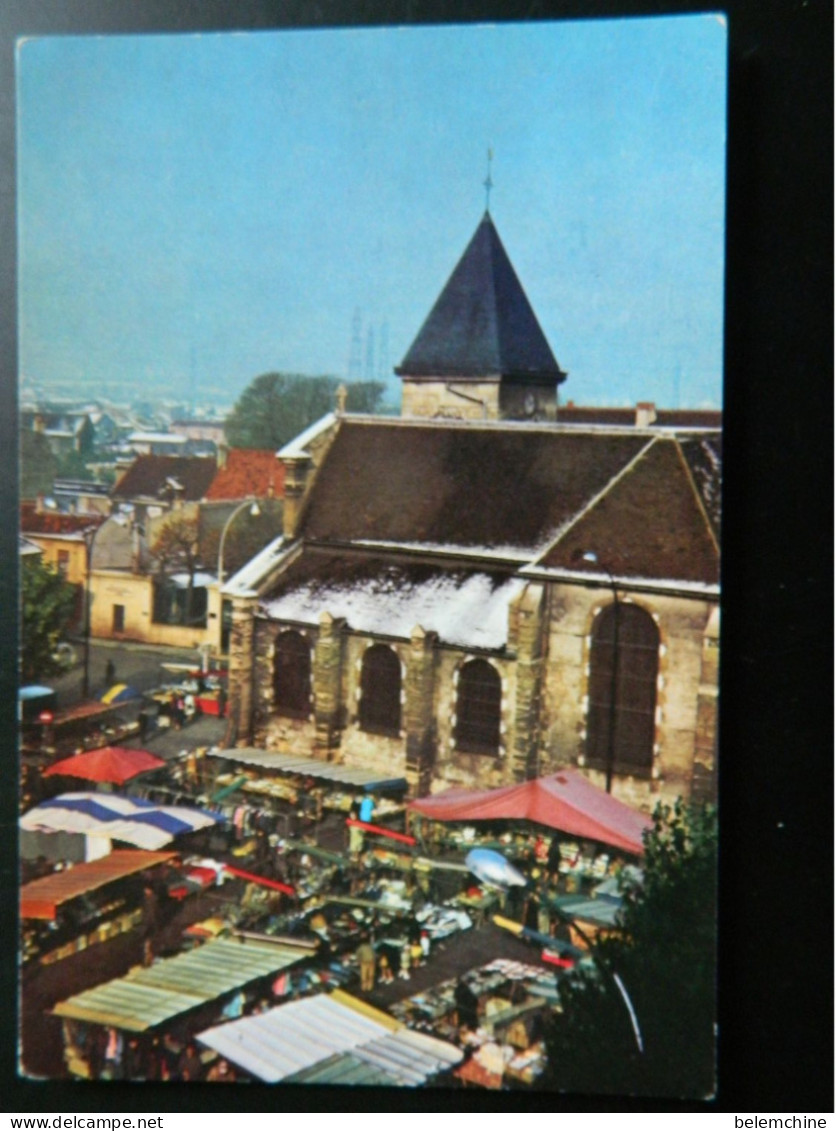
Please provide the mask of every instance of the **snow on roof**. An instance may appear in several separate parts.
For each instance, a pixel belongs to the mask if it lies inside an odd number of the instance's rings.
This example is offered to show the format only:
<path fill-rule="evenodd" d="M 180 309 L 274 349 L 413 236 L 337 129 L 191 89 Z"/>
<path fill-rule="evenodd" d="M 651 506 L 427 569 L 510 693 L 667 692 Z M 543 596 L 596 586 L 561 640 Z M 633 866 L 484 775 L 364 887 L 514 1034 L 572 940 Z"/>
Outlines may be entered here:
<path fill-rule="evenodd" d="M 454 543 L 420 542 L 416 541 L 403 542 L 368 539 L 355 539 L 352 544 L 366 548 L 386 550 L 393 549 L 450 556 L 458 558 L 475 556 L 519 563 L 527 563 L 547 549 L 553 542 L 558 532 L 554 532 L 533 551 L 525 547 L 510 545 L 503 545 L 487 547 L 461 545 Z"/>
<path fill-rule="evenodd" d="M 176 445 L 182 445 L 188 442 L 187 438 L 179 435 L 164 432 L 144 431 L 135 431 L 130 434 L 128 438 L 128 442 L 142 442 L 165 443 Z"/>
<path fill-rule="evenodd" d="M 316 624 L 324 611 L 345 619 L 353 630 L 408 639 L 413 629 L 419 625 L 426 631 L 435 631 L 444 642 L 465 647 L 499 649 L 506 645 L 509 603 L 524 589 L 525 581 L 518 578 L 500 580 L 480 572 L 468 573 L 435 571 L 422 580 L 412 580 L 407 572 L 393 567 L 386 567 L 362 582 L 304 582 L 264 604 L 264 609 L 273 619 Z"/>
<path fill-rule="evenodd" d="M 321 433 L 325 431 L 335 423 L 337 416 L 333 413 L 328 413 L 319 420 L 315 422 L 278 451 L 277 456 L 281 458 L 292 458 L 307 455 L 306 446 Z"/>
<path fill-rule="evenodd" d="M 267 578 L 289 546 L 283 535 L 280 535 L 260 551 L 229 579 L 223 587 L 222 592 L 228 595 L 246 596 L 257 591 L 259 587 Z"/>
<path fill-rule="evenodd" d="M 639 590 L 650 589 L 667 592 L 686 593 L 703 596 L 718 596 L 720 592 L 720 584 L 697 581 L 638 577 L 606 574 L 601 572 L 550 567 L 535 563 L 521 569 L 519 574 L 528 580 L 537 579 L 599 584 L 610 588 L 614 585 L 623 590 L 635 589 Z"/>

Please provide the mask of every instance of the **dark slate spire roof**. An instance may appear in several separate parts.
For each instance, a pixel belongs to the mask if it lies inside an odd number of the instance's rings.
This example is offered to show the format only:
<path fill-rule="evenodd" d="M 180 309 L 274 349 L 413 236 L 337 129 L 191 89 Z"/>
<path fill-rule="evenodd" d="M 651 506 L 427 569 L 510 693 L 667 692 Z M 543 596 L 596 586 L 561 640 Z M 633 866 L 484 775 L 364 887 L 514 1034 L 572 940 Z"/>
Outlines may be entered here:
<path fill-rule="evenodd" d="M 431 376 L 469 378 L 497 375 L 528 381 L 561 383 L 565 378 L 552 352 L 499 237 L 490 215 L 486 212 L 469 244 L 396 373 L 403 377 Z"/>

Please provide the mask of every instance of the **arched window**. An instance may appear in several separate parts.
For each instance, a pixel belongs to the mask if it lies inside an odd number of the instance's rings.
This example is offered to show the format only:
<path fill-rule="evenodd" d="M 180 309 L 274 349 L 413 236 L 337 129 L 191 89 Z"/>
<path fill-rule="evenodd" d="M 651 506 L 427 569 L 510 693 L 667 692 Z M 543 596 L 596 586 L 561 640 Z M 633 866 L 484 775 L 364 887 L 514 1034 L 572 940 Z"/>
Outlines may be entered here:
<path fill-rule="evenodd" d="M 469 753 L 495 755 L 499 753 L 501 705 L 501 679 L 495 668 L 485 660 L 477 659 L 465 663 L 460 670 L 459 674 L 455 730 L 455 745 L 457 750 Z"/>
<path fill-rule="evenodd" d="M 622 772 L 649 772 L 652 765 L 655 725 L 656 692 L 658 671 L 659 636 L 655 621 L 646 611 L 631 603 L 617 602 L 605 607 L 595 620 L 592 633 L 587 734 L 587 761 L 589 765 Z"/>
<path fill-rule="evenodd" d="M 401 725 L 401 666 L 397 655 L 390 647 L 383 645 L 373 645 L 366 650 L 362 661 L 359 719 L 361 729 L 375 733 L 398 735 Z"/>
<path fill-rule="evenodd" d="M 300 633 L 293 631 L 285 631 L 279 635 L 275 643 L 274 660 L 274 708 L 280 714 L 297 718 L 307 718 L 311 710 L 310 698 L 311 694 L 311 668 L 310 649 L 308 643 Z"/>

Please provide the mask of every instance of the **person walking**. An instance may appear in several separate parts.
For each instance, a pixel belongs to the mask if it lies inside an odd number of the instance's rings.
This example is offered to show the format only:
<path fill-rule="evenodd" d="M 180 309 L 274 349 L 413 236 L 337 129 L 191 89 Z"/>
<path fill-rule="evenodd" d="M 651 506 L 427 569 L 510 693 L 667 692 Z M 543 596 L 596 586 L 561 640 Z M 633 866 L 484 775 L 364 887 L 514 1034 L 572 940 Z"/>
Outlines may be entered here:
<path fill-rule="evenodd" d="M 115 666 L 113 660 L 109 658 L 106 665 L 105 672 L 105 682 L 106 690 L 113 686 L 116 681 L 116 677 Z"/>
<path fill-rule="evenodd" d="M 189 1042 L 186 1046 L 178 1061 L 177 1072 L 179 1079 L 186 1081 L 194 1081 L 202 1079 L 203 1073 L 203 1066 L 195 1046 L 193 1042 Z"/>
<path fill-rule="evenodd" d="M 360 964 L 361 986 L 361 992 L 370 992 L 374 989 L 375 979 L 375 952 L 368 935 L 364 935 L 362 942 L 357 951 L 357 957 Z"/>
<path fill-rule="evenodd" d="M 159 923 L 159 902 L 151 886 L 146 886 L 143 893 L 142 910 L 143 940 L 143 965 L 147 967 L 153 963 L 153 949 L 154 937 L 157 931 Z"/>

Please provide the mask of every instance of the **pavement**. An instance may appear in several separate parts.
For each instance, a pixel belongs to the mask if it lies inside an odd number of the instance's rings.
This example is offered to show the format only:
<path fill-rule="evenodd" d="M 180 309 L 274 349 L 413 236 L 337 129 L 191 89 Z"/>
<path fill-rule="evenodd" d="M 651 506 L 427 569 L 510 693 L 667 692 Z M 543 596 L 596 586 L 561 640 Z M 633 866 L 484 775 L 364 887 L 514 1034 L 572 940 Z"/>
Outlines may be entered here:
<path fill-rule="evenodd" d="M 88 670 L 89 684 L 89 698 L 96 698 L 109 686 L 106 676 L 108 662 L 112 662 L 114 670 L 114 682 L 124 682 L 142 692 L 148 691 L 171 679 L 172 675 L 162 667 L 167 663 L 192 663 L 197 669 L 201 663 L 199 653 L 193 649 L 176 649 L 168 647 L 103 640 L 90 640 Z M 59 708 L 64 709 L 82 700 L 84 643 L 75 641 L 76 663 L 66 671 L 43 681 L 57 691 Z"/>
<path fill-rule="evenodd" d="M 170 760 L 185 751 L 201 747 L 224 746 L 228 720 L 207 715 L 203 715 L 191 723 L 187 724 L 180 730 L 170 728 L 158 728 L 151 732 L 141 741 L 137 735 L 119 744 L 121 745 L 145 749 L 166 760 Z"/>
<path fill-rule="evenodd" d="M 541 960 L 542 948 L 520 939 L 488 920 L 484 925 L 459 932 L 433 944 L 427 964 L 413 969 L 408 980 L 397 976 L 388 984 L 377 981 L 371 993 L 363 993 L 357 986 L 350 989 L 353 994 L 384 1010 L 393 1004 L 454 978 L 458 979 L 468 972 L 488 964 L 498 958 L 515 960 L 553 973 L 555 968 Z"/>

